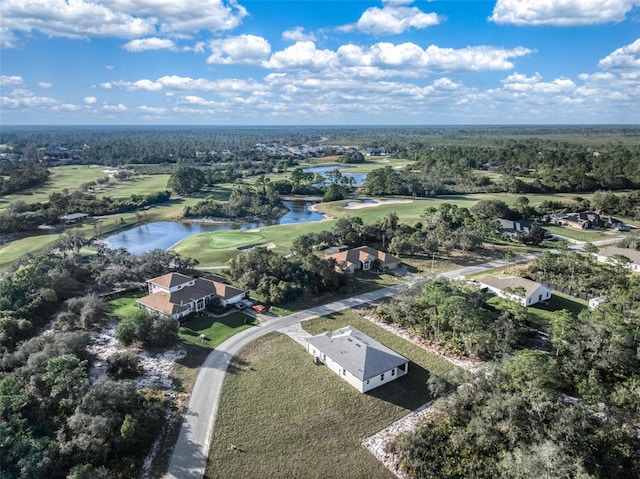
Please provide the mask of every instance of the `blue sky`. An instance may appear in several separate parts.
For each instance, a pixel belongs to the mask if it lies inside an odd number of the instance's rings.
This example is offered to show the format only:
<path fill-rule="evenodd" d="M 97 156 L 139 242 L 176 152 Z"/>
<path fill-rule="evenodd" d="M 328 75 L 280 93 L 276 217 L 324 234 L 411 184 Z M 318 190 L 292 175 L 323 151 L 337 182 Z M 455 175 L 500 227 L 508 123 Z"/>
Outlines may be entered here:
<path fill-rule="evenodd" d="M 606 124 L 615 123 L 640 124 L 640 0 L 564 0 L 388 1 L 309 0 L 287 1 L 251 0 L 0 0 L 0 124 L 142 124 L 281 125 Z"/>

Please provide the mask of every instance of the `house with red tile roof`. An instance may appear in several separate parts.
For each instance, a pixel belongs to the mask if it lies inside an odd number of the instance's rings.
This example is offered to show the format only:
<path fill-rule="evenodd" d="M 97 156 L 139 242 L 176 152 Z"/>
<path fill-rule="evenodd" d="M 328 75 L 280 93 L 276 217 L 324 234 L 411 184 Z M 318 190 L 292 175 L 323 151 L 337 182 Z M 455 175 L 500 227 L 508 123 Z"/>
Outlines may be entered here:
<path fill-rule="evenodd" d="M 149 295 L 137 300 L 138 306 L 158 315 L 179 319 L 192 313 L 204 310 L 214 297 L 219 298 L 222 306 L 227 306 L 241 301 L 245 296 L 247 292 L 224 283 L 208 278 L 194 278 L 178 273 L 170 273 L 147 281 Z"/>
<path fill-rule="evenodd" d="M 333 254 L 326 255 L 324 259 L 334 259 L 336 262 L 336 268 L 352 273 L 356 271 L 366 271 L 371 270 L 376 260 L 380 263 L 380 268 L 395 269 L 400 266 L 401 260 L 392 255 L 367 246 L 364 246 L 356 248 L 350 249 Z"/>

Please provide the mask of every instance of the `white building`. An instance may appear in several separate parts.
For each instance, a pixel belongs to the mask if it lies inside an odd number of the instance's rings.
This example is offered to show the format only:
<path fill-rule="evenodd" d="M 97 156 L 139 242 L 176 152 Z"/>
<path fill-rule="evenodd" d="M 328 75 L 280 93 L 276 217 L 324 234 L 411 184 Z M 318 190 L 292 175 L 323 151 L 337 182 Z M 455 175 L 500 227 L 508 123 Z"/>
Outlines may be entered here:
<path fill-rule="evenodd" d="M 479 282 L 482 287 L 486 287 L 495 294 L 506 299 L 518 302 L 526 307 L 547 300 L 551 298 L 551 290 L 541 284 L 531 280 L 519 277 L 498 278 L 493 276 L 486 276 Z"/>
<path fill-rule="evenodd" d="M 203 311 L 214 297 L 218 297 L 222 306 L 230 305 L 242 301 L 247 292 L 224 283 L 206 278 L 194 278 L 178 273 L 170 273 L 147 281 L 149 295 L 137 300 L 138 306 L 154 313 L 176 319 L 184 317 L 194 312 Z"/>
<path fill-rule="evenodd" d="M 409 361 L 389 348 L 369 337 L 355 328 L 348 326 L 347 327 L 313 336 L 307 339 L 307 351 L 314 356 L 315 360 L 326 365 L 343 379 L 361 392 L 365 392 L 392 381 L 407 374 Z"/>
<path fill-rule="evenodd" d="M 604 298 L 598 297 L 594 298 L 589 299 L 588 305 L 588 309 L 591 311 L 595 310 L 596 308 L 602 304 L 607 302 Z"/>

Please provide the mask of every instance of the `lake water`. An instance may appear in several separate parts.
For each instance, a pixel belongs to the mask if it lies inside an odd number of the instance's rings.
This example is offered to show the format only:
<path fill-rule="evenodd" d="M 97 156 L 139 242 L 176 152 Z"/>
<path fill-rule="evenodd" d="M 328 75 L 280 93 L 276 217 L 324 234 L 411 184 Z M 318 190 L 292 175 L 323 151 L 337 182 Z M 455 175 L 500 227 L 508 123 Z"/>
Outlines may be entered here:
<path fill-rule="evenodd" d="M 332 166 L 318 166 L 316 167 L 303 168 L 303 172 L 309 172 L 318 173 L 324 176 L 325 173 L 338 169 L 339 169 L 342 175 L 349 177 L 354 178 L 355 182 L 355 186 L 362 186 L 367 175 L 366 173 L 350 173 L 341 169 L 340 167 Z"/>
<path fill-rule="evenodd" d="M 323 215 L 310 209 L 312 202 L 296 201 L 282 201 L 290 211 L 280 218 L 273 220 L 254 222 L 214 224 L 186 223 L 176 222 L 155 222 L 142 225 L 108 237 L 104 241 L 110 249 L 124 248 L 134 254 L 141 254 L 156 248 L 166 249 L 186 238 L 193 235 L 208 232 L 228 230 L 245 230 L 273 225 L 312 222 L 323 219 Z"/>

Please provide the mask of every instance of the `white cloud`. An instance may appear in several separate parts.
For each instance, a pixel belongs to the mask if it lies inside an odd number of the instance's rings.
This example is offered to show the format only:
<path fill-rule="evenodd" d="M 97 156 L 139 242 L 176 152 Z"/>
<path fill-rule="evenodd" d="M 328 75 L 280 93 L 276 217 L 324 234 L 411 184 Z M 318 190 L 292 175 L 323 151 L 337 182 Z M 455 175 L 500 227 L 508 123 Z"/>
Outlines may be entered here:
<path fill-rule="evenodd" d="M 4 75 L 0 76 L 0 86 L 3 87 L 13 87 L 22 86 L 24 83 L 23 78 L 20 76 L 7 76 Z"/>
<path fill-rule="evenodd" d="M 282 32 L 282 40 L 297 42 L 298 41 L 314 41 L 317 39 L 313 33 L 305 33 L 304 27 L 299 26 L 292 29 Z"/>
<path fill-rule="evenodd" d="M 362 15 L 358 21 L 354 24 L 343 26 L 340 30 L 347 31 L 357 30 L 369 34 L 378 36 L 383 35 L 391 35 L 400 34 L 410 29 L 421 29 L 440 24 L 444 18 L 434 13 L 426 13 L 416 7 L 406 6 L 414 2 L 410 1 L 386 1 L 383 8 L 375 7 L 368 8 Z"/>
<path fill-rule="evenodd" d="M 288 47 L 281 51 L 274 53 L 265 65 L 267 68 L 282 69 L 296 69 L 301 68 L 311 70 L 319 70 L 329 68 L 337 65 L 338 58 L 336 53 L 330 50 L 318 50 L 314 42 L 308 41 L 302 41 Z"/>
<path fill-rule="evenodd" d="M 336 51 L 325 49 L 318 49 L 313 41 L 299 41 L 283 50 L 274 52 L 268 60 L 262 61 L 262 66 L 271 70 L 303 71 L 332 76 L 367 78 L 381 78 L 393 76 L 416 77 L 431 73 L 456 72 L 472 72 L 494 70 L 505 70 L 514 68 L 514 60 L 534 52 L 523 47 L 508 49 L 487 46 L 476 46 L 457 49 L 439 47 L 432 45 L 425 49 L 414 43 L 408 42 L 400 44 L 381 42 L 367 47 L 351 44 L 342 45 Z"/>
<path fill-rule="evenodd" d="M 126 81 L 121 81 L 111 82 L 101 85 L 102 88 L 111 88 L 115 87 L 124 88 L 131 91 L 141 90 L 150 91 L 198 91 L 217 92 L 220 94 L 257 93 L 264 89 L 264 86 L 252 80 L 238 79 L 229 79 L 211 80 L 202 78 L 196 79 L 174 75 L 160 77 L 156 80 L 143 79 L 132 82 Z"/>
<path fill-rule="evenodd" d="M 601 68 L 609 70 L 640 70 L 640 38 L 633 43 L 620 48 L 616 50 L 606 57 L 600 60 L 598 65 Z"/>
<path fill-rule="evenodd" d="M 106 103 L 102 105 L 102 109 L 105 111 L 112 112 L 122 112 L 127 111 L 127 107 L 124 105 L 120 103 L 114 105 Z"/>
<path fill-rule="evenodd" d="M 19 88 L 13 90 L 9 95 L 0 97 L 0 106 L 10 109 L 28 108 L 29 109 L 37 109 L 54 105 L 57 103 L 55 99 L 47 97 L 38 97 L 28 90 Z"/>
<path fill-rule="evenodd" d="M 96 103 L 97 102 L 97 98 L 93 96 L 88 96 L 84 98 L 83 101 L 86 105 L 92 105 Z"/>
<path fill-rule="evenodd" d="M 0 42 L 5 47 L 15 47 L 17 43 L 16 32 L 28 33 L 38 31 L 53 37 L 83 38 L 100 37 L 133 38 L 160 33 L 167 35 L 185 33 L 190 35 L 200 30 L 223 31 L 233 29 L 239 25 L 247 14 L 246 9 L 233 0 L 162 0 L 158 1 L 142 0 L 1 0 L 0 11 L 4 25 L 0 31 Z"/>
<path fill-rule="evenodd" d="M 176 46 L 174 42 L 168 39 L 163 39 L 155 37 L 140 39 L 136 39 L 129 42 L 123 45 L 124 49 L 130 52 L 140 52 L 148 50 L 158 50 L 162 49 L 175 50 Z"/>
<path fill-rule="evenodd" d="M 49 82 L 40 81 L 42 82 L 38 82 L 38 86 L 42 89 L 49 89 L 53 87 L 53 84 Z"/>
<path fill-rule="evenodd" d="M 115 66 L 113 65 L 105 65 L 105 69 L 109 71 L 111 71 L 115 69 Z"/>
<path fill-rule="evenodd" d="M 521 26 L 534 26 L 543 25 L 564 26 L 587 25 L 615 22 L 619 22 L 625 19 L 627 13 L 631 11 L 634 5 L 640 5 L 639 0 L 497 0 L 490 20 L 499 24 L 511 24 Z"/>
<path fill-rule="evenodd" d="M 502 81 L 505 90 L 520 92 L 526 92 L 546 94 L 550 94 L 569 93 L 575 91 L 576 85 L 572 80 L 564 78 L 557 78 L 550 82 L 543 82 L 540 74 L 536 73 L 533 77 L 527 77 L 518 73 L 514 73 Z"/>
<path fill-rule="evenodd" d="M 55 112 L 59 111 L 74 112 L 82 110 L 82 107 L 78 105 L 65 103 L 65 104 L 56 105 L 50 109 Z"/>
<path fill-rule="evenodd" d="M 161 107 L 152 107 L 143 105 L 136 108 L 136 110 L 137 110 L 144 113 L 155 115 L 162 115 L 166 113 L 168 109 Z"/>
<path fill-rule="evenodd" d="M 258 64 L 267 58 L 271 51 L 271 47 L 268 41 L 261 37 L 253 35 L 241 35 L 223 39 L 210 41 L 209 45 L 212 51 L 211 56 L 207 59 L 207 63 L 234 64 Z"/>

